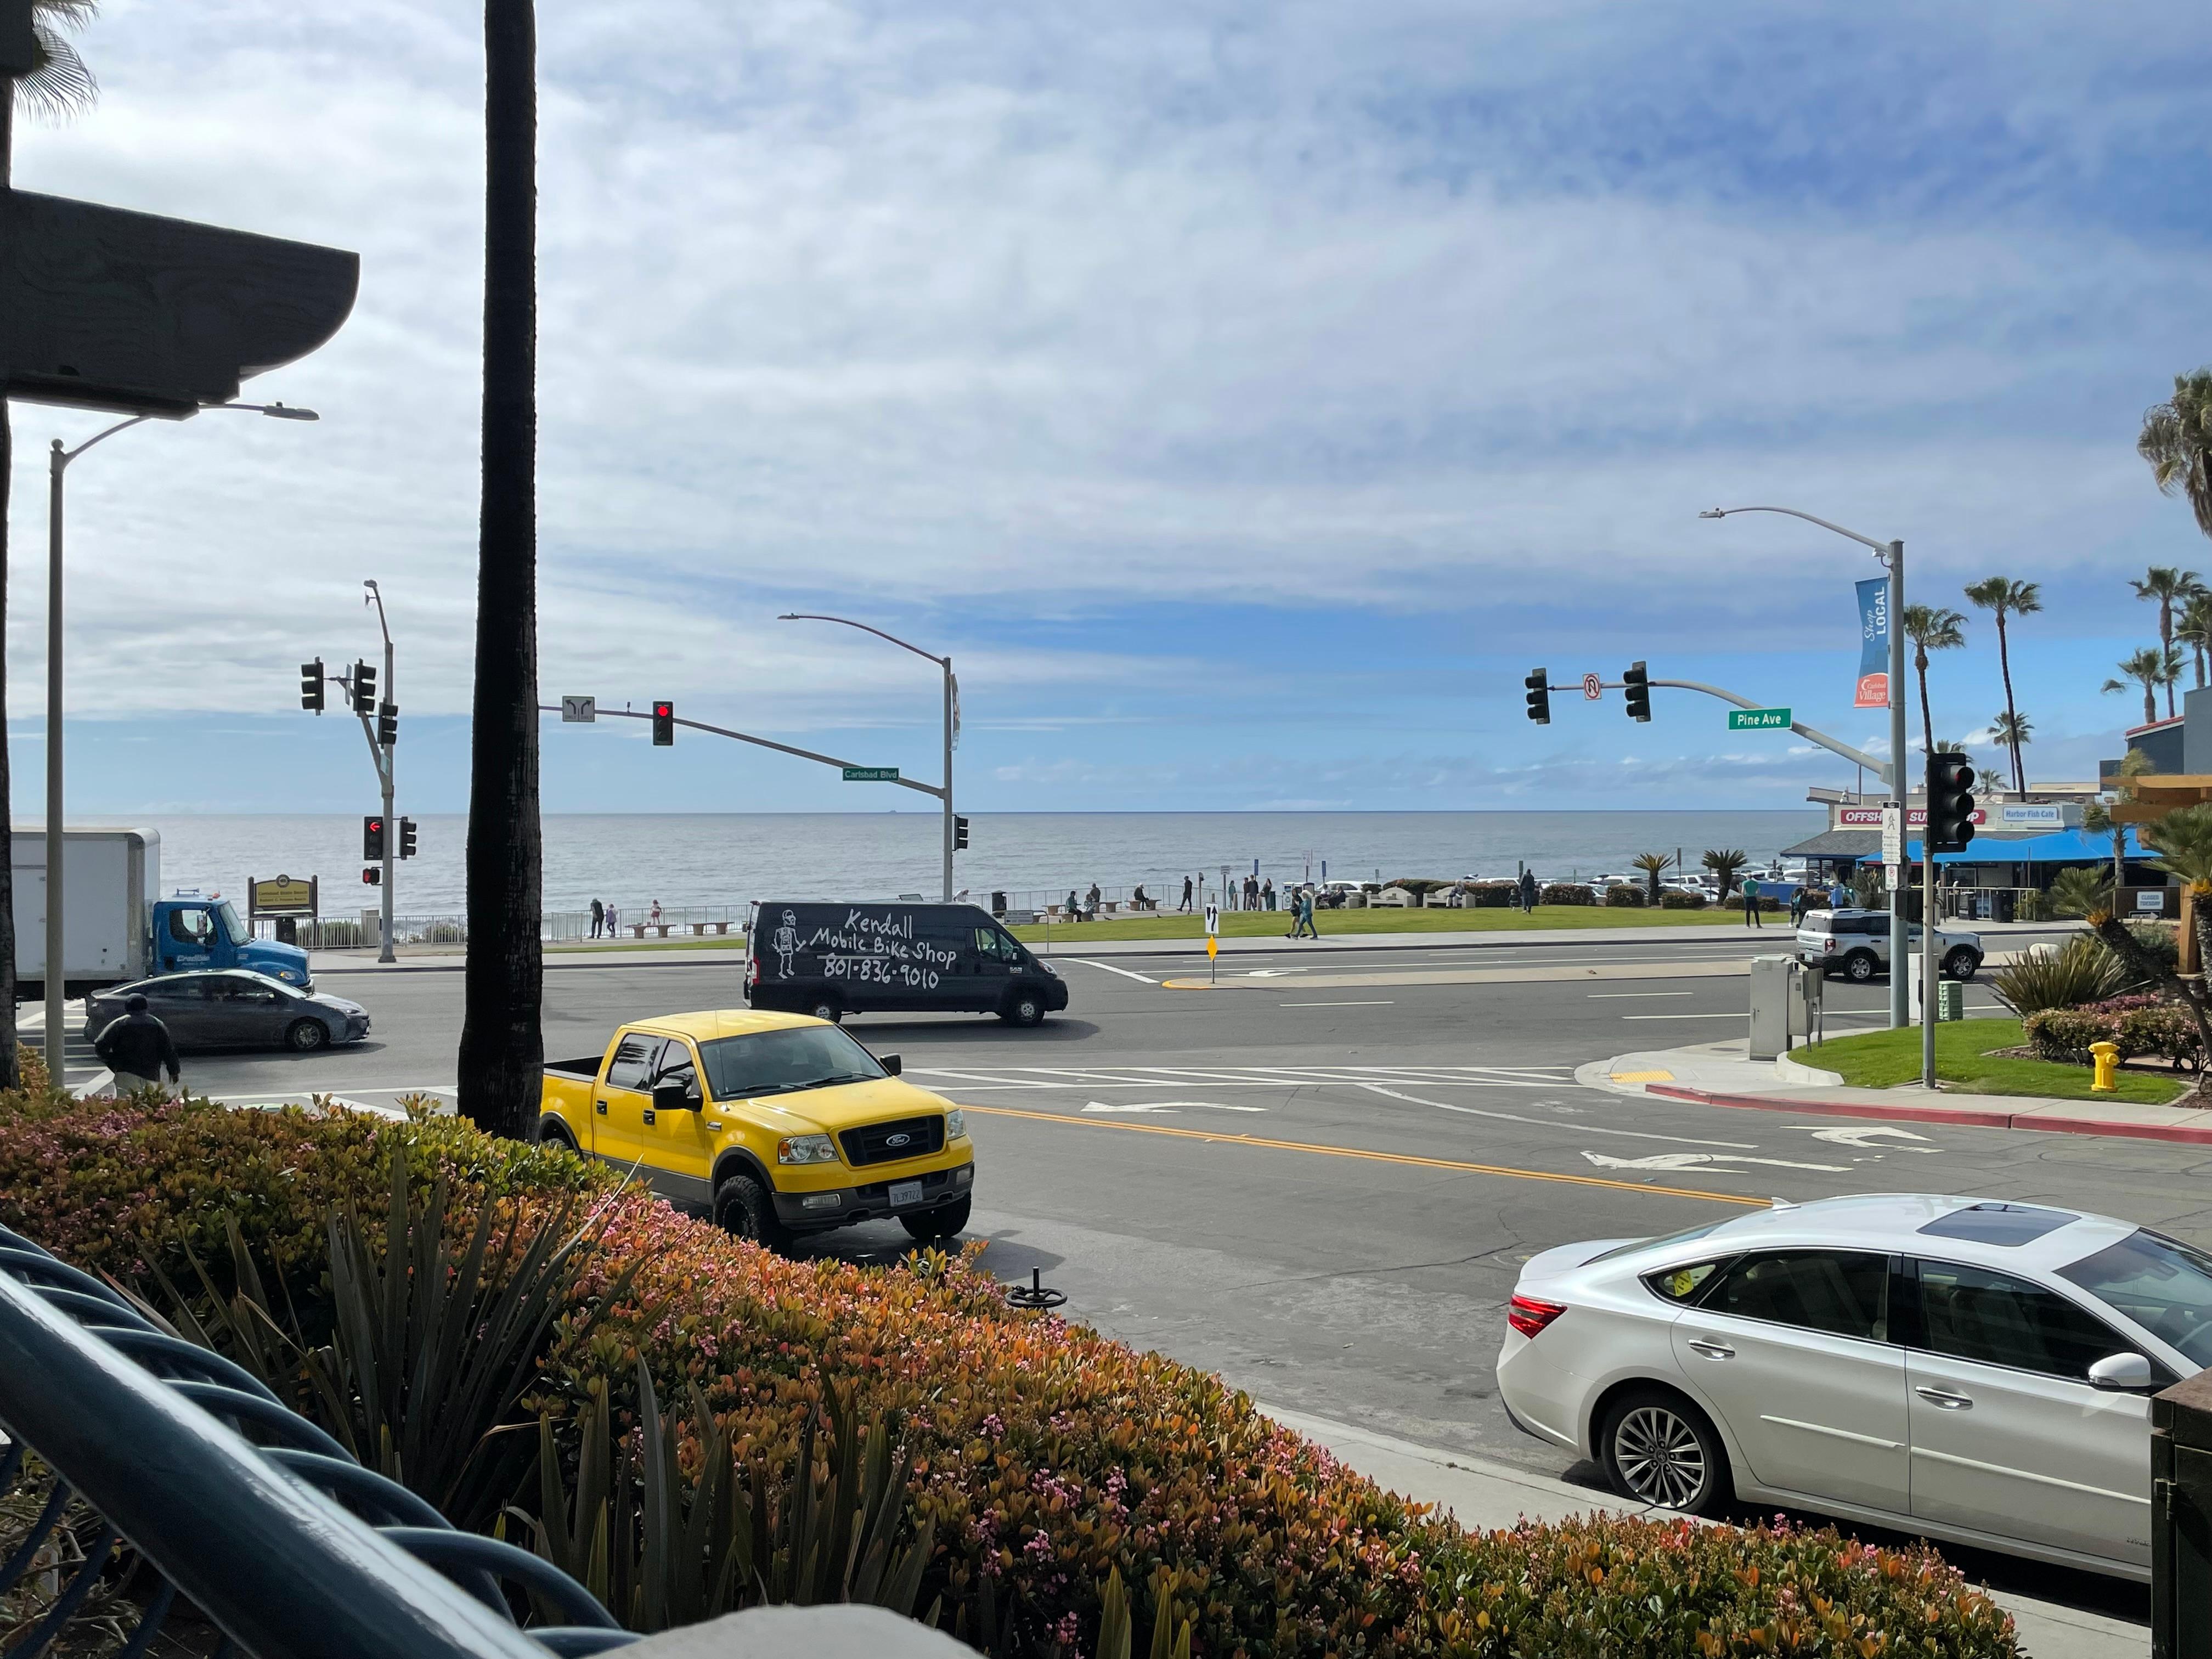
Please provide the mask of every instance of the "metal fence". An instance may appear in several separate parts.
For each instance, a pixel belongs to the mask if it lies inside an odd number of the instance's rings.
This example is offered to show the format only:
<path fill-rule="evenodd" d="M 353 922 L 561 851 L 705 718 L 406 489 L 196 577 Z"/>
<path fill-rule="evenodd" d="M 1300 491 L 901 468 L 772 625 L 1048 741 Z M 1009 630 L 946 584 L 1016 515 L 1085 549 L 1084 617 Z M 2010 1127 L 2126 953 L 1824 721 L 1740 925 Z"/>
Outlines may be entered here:
<path fill-rule="evenodd" d="M 88 1606 L 133 1626 L 118 1659 L 141 1659 L 184 1601 L 222 1632 L 218 1656 L 242 1652 L 257 1659 L 533 1659 L 597 1654 L 635 1641 L 582 1587 L 546 1562 L 506 1542 L 453 1529 L 420 1497 L 356 1463 L 341 1447 L 228 1359 L 158 1329 L 112 1289 L 0 1226 L 0 1502 L 36 1518 L 0 1566 L 0 1604 L 33 1601 L 31 1630 L 8 1649 L 9 1659 L 39 1659 Z M 509 1587 L 571 1622 L 523 1629 L 509 1607 Z"/>

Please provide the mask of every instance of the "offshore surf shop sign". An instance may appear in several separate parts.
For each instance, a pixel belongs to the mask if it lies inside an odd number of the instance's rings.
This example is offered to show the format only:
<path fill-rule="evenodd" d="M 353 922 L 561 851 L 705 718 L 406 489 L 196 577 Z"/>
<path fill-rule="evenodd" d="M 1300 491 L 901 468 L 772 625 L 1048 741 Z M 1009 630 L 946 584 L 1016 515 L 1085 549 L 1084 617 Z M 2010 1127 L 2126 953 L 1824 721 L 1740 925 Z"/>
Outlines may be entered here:
<path fill-rule="evenodd" d="M 808 906 L 804 921 L 799 908 L 787 907 L 762 917 L 768 948 L 762 959 L 776 979 L 813 977 L 923 990 L 934 989 L 958 960 L 956 945 L 918 934 L 916 913 L 904 907 Z"/>

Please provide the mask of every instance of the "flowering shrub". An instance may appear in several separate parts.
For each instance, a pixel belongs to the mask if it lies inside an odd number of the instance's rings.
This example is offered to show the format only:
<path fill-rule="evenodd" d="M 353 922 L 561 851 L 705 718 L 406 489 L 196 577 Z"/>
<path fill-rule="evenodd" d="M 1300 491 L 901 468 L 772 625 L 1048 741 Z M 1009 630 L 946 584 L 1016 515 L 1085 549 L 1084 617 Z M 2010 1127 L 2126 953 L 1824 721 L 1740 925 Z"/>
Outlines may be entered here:
<path fill-rule="evenodd" d="M 466 1126 L 97 1103 L 19 1109 L 0 1097 L 0 1218 L 87 1266 L 118 1270 L 217 1237 L 232 1213 L 295 1293 L 310 1302 L 324 1270 L 322 1213 L 334 1201 L 374 1209 L 395 1154 L 486 1201 L 541 1208 L 580 1188 L 605 1191 L 599 1243 L 572 1293 L 580 1307 L 634 1266 L 630 1289 L 593 1330 L 556 1327 L 537 1403 L 564 1411 L 601 1380 L 616 1405 L 634 1404 L 641 1358 L 664 1401 L 696 1387 L 741 1461 L 788 1469 L 801 1427 L 835 1389 L 850 1389 L 856 1413 L 896 1424 L 914 1458 L 908 1502 L 936 1541 L 917 1605 L 940 1604 L 940 1624 L 997 1655 L 1076 1659 L 1097 1643 L 1102 1586 L 1114 1570 L 1146 1605 L 1164 1595 L 1199 1659 L 1599 1657 L 1711 1659 L 1785 1653 L 1836 1659 L 2014 1659 L 2010 1623 L 1930 1552 L 1867 1550 L 1824 1532 L 1593 1519 L 1477 1535 L 1349 1472 L 1325 1450 L 1270 1421 L 1216 1377 L 1052 1316 L 1012 1312 L 976 1255 L 921 1254 L 892 1270 L 777 1258 L 635 1190 L 620 1194 L 568 1153 L 490 1142 Z"/>
<path fill-rule="evenodd" d="M 2150 1056 L 2193 1066 L 2201 1064 L 2199 1040 L 2192 1020 L 2182 1007 L 2154 994 L 2139 992 L 2078 1007 L 2045 1008 L 2029 1014 L 2022 1028 L 2041 1058 L 2064 1062 L 2088 1063 L 2090 1044 L 2108 1040 L 2117 1046 L 2121 1059 Z"/>
<path fill-rule="evenodd" d="M 1510 908 L 1519 904 L 1518 884 L 1511 881 L 1491 881 L 1472 884 L 1467 886 L 1468 902 L 1472 908 Z"/>
<path fill-rule="evenodd" d="M 1626 884 L 1610 885 L 1607 890 L 1605 902 L 1608 906 L 1617 908 L 1642 908 L 1647 903 L 1647 894 L 1644 887 Z"/>
<path fill-rule="evenodd" d="M 1703 893 L 1680 889 L 1668 889 L 1662 891 L 1661 897 L 1661 908 L 1668 909 L 1700 909 L 1706 907 L 1708 901 Z"/>
<path fill-rule="evenodd" d="M 1539 902 L 1544 904 L 1594 906 L 1599 902 L 1595 890 L 1588 884 L 1571 883 L 1553 883 L 1543 885 L 1539 895 Z"/>

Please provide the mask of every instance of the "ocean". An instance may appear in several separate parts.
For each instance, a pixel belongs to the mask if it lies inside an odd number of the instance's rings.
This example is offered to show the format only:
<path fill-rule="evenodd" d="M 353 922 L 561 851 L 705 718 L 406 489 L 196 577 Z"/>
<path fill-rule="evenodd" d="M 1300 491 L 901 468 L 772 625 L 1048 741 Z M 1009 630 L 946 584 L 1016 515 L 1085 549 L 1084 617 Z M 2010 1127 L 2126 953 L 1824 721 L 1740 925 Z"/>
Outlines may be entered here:
<path fill-rule="evenodd" d="M 1741 848 L 1759 864 L 1826 826 L 1818 810 L 1739 811 L 1615 811 L 1024 813 L 971 815 L 971 847 L 956 856 L 957 883 L 980 897 L 1001 890 L 1019 907 L 1097 884 L 1112 898 L 1143 883 L 1150 895 L 1179 896 L 1183 874 L 1238 877 L 1254 866 L 1276 880 L 1332 878 L 1510 876 L 1523 860 L 1545 880 L 1626 873 L 1634 854 L 1680 849 L 1692 870 L 1706 848 Z M 596 896 L 639 920 L 656 900 L 670 911 L 735 912 L 758 897 L 854 897 L 939 893 L 940 818 L 929 811 L 863 814 L 551 815 L 544 818 L 546 911 L 582 911 Z M 161 836 L 161 884 L 244 896 L 249 878 L 319 877 L 323 915 L 346 917 L 378 903 L 378 890 L 361 882 L 361 819 L 342 815 L 148 817 L 70 821 L 155 829 Z M 397 866 L 395 912 L 404 918 L 459 916 L 465 908 L 463 815 L 421 817 L 418 858 Z"/>

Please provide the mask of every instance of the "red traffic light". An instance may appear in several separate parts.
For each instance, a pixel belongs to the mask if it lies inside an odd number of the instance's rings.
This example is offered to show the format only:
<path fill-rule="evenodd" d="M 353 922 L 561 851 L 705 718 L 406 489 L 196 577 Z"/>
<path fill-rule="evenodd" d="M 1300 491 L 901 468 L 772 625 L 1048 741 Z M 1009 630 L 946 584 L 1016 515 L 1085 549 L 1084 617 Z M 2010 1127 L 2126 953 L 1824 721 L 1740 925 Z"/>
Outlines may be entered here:
<path fill-rule="evenodd" d="M 654 700 L 652 705 L 652 744 L 656 746 L 672 746 L 674 733 L 673 702 L 667 700 Z"/>

